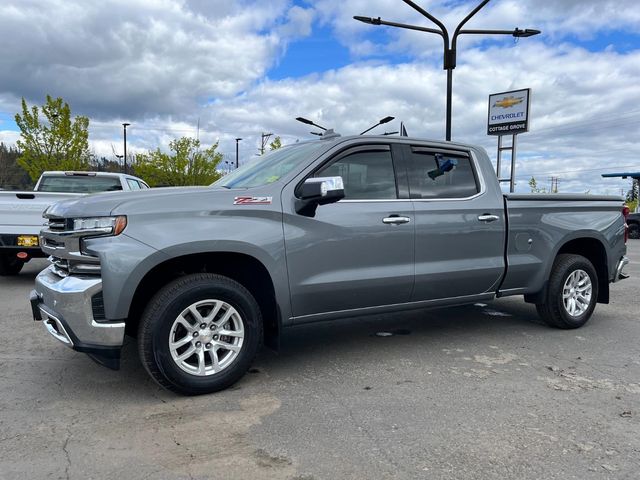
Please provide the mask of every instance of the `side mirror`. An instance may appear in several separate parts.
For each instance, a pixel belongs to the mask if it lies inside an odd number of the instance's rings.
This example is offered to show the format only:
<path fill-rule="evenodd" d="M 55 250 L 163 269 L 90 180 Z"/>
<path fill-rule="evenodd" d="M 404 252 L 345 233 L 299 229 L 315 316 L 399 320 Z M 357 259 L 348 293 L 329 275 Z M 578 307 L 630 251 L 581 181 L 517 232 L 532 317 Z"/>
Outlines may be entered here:
<path fill-rule="evenodd" d="M 300 198 L 296 203 L 296 211 L 301 214 L 313 217 L 318 205 L 323 205 L 336 202 L 345 197 L 343 179 L 339 176 L 329 177 L 308 178 L 303 184 L 300 193 Z"/>
<path fill-rule="evenodd" d="M 326 177 L 310 178 L 306 180 L 302 186 L 301 194 L 301 198 L 308 201 L 315 200 L 319 204 L 326 204 L 336 202 L 344 197 L 344 186 L 342 177 L 337 176 L 335 177 Z"/>

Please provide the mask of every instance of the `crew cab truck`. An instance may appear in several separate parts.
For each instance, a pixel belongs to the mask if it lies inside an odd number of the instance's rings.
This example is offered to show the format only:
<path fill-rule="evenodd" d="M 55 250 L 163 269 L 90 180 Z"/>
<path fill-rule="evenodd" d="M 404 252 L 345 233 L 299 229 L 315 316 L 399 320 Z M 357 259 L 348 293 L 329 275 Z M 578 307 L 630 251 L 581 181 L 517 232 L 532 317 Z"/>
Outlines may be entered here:
<path fill-rule="evenodd" d="M 163 387 L 185 394 L 201 394 L 226 388 L 243 376 L 263 342 L 274 347 L 283 329 L 305 323 L 368 314 L 472 303 L 517 294 L 533 304 L 549 325 L 566 329 L 584 326 L 598 302 L 608 303 L 610 283 L 626 277 L 625 225 L 622 198 L 590 195 L 503 195 L 485 150 L 469 145 L 428 141 L 408 137 L 327 135 L 320 140 L 289 145 L 227 174 L 210 187 L 148 190 L 143 192 L 107 194 L 58 203 L 44 213 L 49 225 L 42 231 L 43 247 L 54 263 L 39 274 L 30 298 L 34 315 L 56 339 L 112 368 L 118 368 L 124 333 L 136 334 L 140 358 L 148 373 Z"/>
<path fill-rule="evenodd" d="M 38 236 L 43 224 L 42 213 L 50 205 L 56 202 L 88 194 L 109 191 L 149 188 L 147 184 L 139 178 L 125 174 L 101 172 L 45 171 L 40 177 L 33 191 L 0 191 L 0 276 L 17 275 L 21 270 L 24 264 L 34 257 L 43 257 L 44 253 L 40 249 Z"/>

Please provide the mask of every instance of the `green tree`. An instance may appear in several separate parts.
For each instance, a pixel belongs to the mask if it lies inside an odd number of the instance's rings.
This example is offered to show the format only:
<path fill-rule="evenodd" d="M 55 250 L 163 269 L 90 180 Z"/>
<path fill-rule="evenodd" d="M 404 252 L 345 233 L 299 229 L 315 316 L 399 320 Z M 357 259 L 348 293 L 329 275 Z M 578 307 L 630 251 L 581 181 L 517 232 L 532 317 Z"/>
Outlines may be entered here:
<path fill-rule="evenodd" d="M 32 180 L 36 180 L 44 170 L 86 170 L 89 163 L 89 154 L 88 133 L 89 119 L 84 116 L 76 116 L 72 121 L 70 106 L 60 98 L 54 99 L 47 94 L 45 105 L 40 108 L 36 106 L 28 107 L 24 97 L 22 101 L 22 114 L 16 114 L 15 119 L 21 133 L 21 138 L 16 143 L 22 154 L 18 162 L 28 173 Z M 45 118 L 41 121 L 40 114 L 40 109 Z"/>
<path fill-rule="evenodd" d="M 276 150 L 282 147 L 282 145 L 281 138 L 278 136 L 276 136 L 269 146 L 270 147 L 270 151 Z"/>
<path fill-rule="evenodd" d="M 95 171 L 102 172 L 121 173 L 123 169 L 122 165 L 119 161 L 107 158 L 103 156 L 99 158 L 94 154 L 92 154 L 90 162 L 90 169 Z"/>
<path fill-rule="evenodd" d="M 134 171 L 136 175 L 142 178 L 151 186 L 178 186 L 207 185 L 218 179 L 221 175 L 217 170 L 217 165 L 222 159 L 222 154 L 216 151 L 218 145 L 217 143 L 204 150 L 200 150 L 200 141 L 189 137 L 172 140 L 169 145 L 171 154 L 163 153 L 159 148 L 146 154 L 137 154 L 134 163 Z"/>
<path fill-rule="evenodd" d="M 19 150 L 14 147 L 7 147 L 4 143 L 0 143 L 0 187 L 6 189 L 27 189 L 32 188 L 33 184 L 31 183 L 30 178 L 24 169 L 19 166 L 18 161 L 20 154 Z"/>
<path fill-rule="evenodd" d="M 528 183 L 531 190 L 531 193 L 547 193 L 545 188 L 538 188 L 536 179 L 532 176 Z"/>
<path fill-rule="evenodd" d="M 638 203 L 638 200 L 635 188 L 635 183 L 631 190 L 628 191 L 626 195 L 626 205 L 629 207 L 631 212 L 635 212 L 636 211 L 636 207 Z"/>

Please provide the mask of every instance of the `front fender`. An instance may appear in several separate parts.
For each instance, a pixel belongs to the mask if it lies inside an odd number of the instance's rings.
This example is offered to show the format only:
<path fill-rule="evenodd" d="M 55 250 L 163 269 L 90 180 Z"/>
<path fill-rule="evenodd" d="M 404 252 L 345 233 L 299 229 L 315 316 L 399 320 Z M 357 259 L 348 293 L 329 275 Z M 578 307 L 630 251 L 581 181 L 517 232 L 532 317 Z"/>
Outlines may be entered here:
<path fill-rule="evenodd" d="M 91 253 L 100 258 L 105 315 L 107 319 L 112 320 L 125 319 L 128 315 L 130 306 L 136 289 L 141 280 L 151 269 L 169 259 L 168 255 L 125 234 L 114 237 L 108 237 L 89 239 L 85 239 L 85 248 Z"/>

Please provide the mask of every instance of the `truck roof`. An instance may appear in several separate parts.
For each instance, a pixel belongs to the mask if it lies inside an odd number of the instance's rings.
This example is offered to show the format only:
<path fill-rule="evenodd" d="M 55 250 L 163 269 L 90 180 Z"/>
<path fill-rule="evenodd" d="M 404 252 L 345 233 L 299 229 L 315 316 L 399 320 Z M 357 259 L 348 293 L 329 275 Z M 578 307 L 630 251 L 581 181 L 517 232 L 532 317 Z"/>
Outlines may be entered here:
<path fill-rule="evenodd" d="M 310 140 L 306 142 L 301 142 L 299 143 L 324 142 L 333 146 L 351 140 L 358 140 L 362 141 L 367 140 L 372 140 L 376 142 L 413 143 L 414 142 L 427 143 L 439 147 L 446 148 L 481 149 L 483 148 L 473 144 L 430 139 L 415 137 L 409 137 L 390 135 L 354 135 L 342 136 L 338 134 L 334 134 L 326 137 L 320 137 L 319 140 Z"/>
<path fill-rule="evenodd" d="M 132 175 L 123 173 L 113 172 L 107 172 L 85 171 L 44 171 L 40 176 L 52 176 L 56 175 L 61 176 L 93 176 L 108 177 L 112 177 L 139 178 Z"/>

